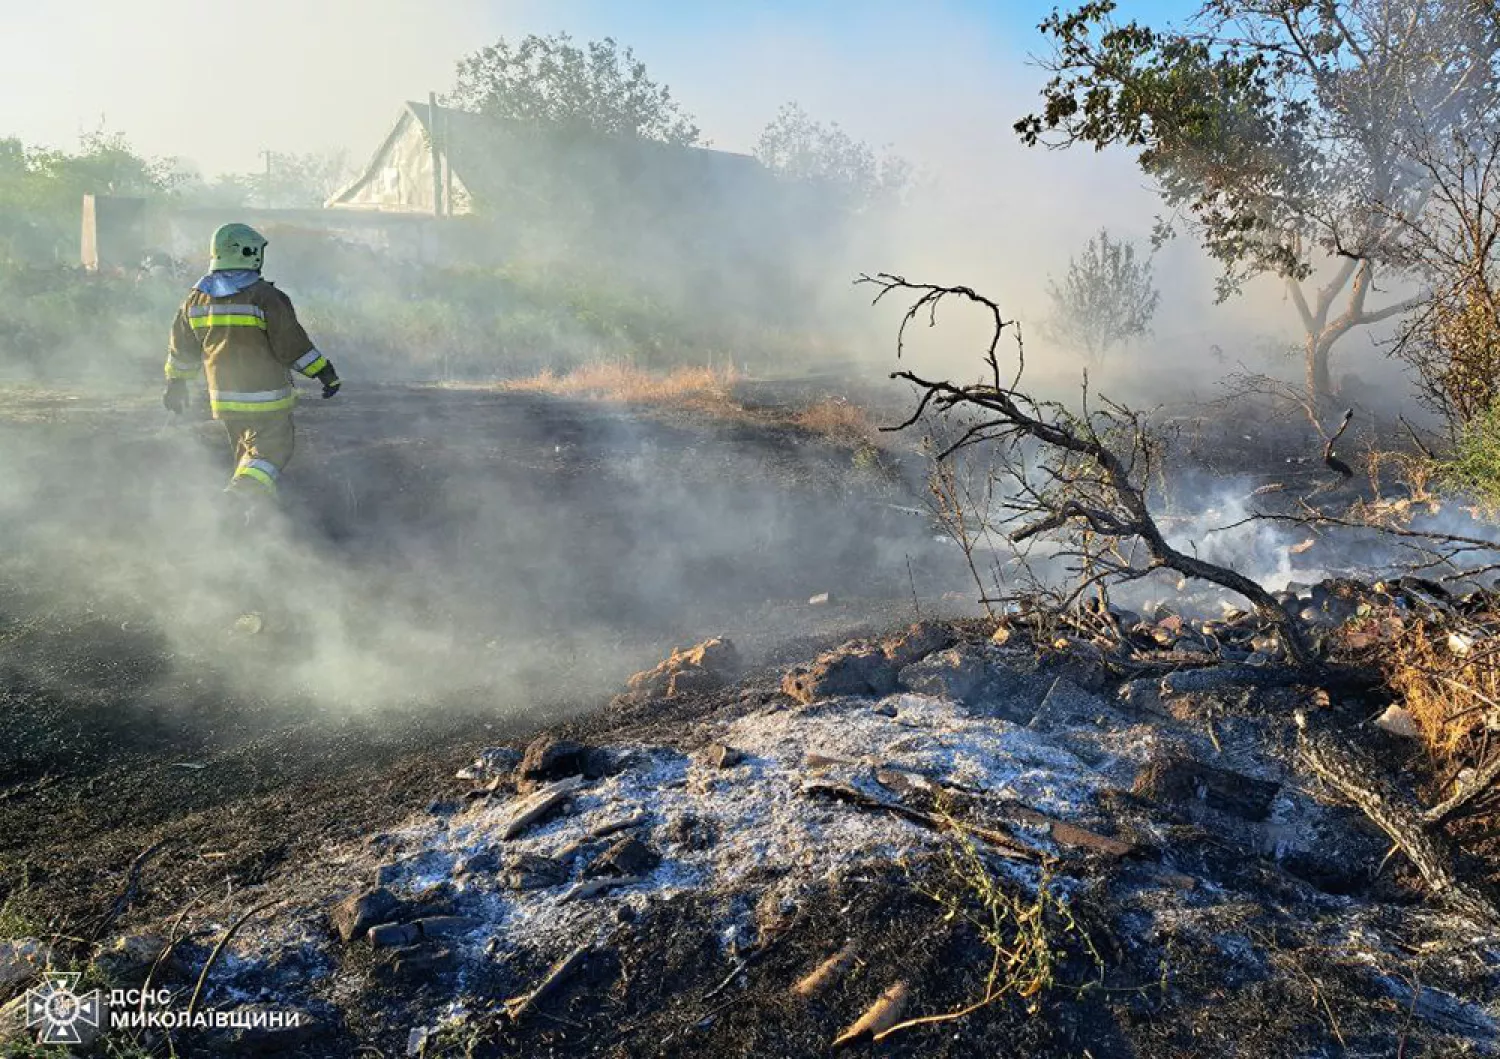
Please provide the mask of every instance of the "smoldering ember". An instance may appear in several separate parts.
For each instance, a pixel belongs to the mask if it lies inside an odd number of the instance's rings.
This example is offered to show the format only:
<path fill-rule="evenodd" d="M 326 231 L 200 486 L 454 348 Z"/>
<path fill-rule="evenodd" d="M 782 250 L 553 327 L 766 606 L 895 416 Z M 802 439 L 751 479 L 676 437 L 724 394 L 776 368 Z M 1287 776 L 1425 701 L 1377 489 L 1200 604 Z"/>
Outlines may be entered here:
<path fill-rule="evenodd" d="M 260 4 L 246 9 L 156 1 L 7 10 L 0 31 L 0 474 L 0 1055 L 21 1057 L 996 1056 L 1114 1059 L 1500 1056 L 1500 13 L 1490 0 L 868 5 L 505 3 Z"/>

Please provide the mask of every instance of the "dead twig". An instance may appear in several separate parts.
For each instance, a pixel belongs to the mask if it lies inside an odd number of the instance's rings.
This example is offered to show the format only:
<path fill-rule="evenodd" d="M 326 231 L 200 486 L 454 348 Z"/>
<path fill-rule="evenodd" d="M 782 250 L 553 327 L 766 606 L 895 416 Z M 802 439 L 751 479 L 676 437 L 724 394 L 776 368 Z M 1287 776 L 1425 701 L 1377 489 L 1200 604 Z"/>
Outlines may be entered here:
<path fill-rule="evenodd" d="M 134 899 L 142 871 L 149 859 L 168 844 L 168 839 L 164 838 L 151 845 L 136 856 L 128 869 L 125 883 L 112 905 L 91 933 L 88 940 L 92 943 L 99 939 Z"/>
<path fill-rule="evenodd" d="M 1346 463 L 1337 457 L 1334 452 L 1334 446 L 1347 429 L 1354 416 L 1354 408 L 1349 408 L 1344 413 L 1342 422 L 1333 435 L 1329 437 L 1324 446 L 1323 463 L 1346 480 L 1353 477 L 1353 469 Z"/>
<path fill-rule="evenodd" d="M 284 902 L 283 898 L 275 898 L 260 903 L 252 907 L 235 920 L 222 936 L 211 952 L 201 971 L 190 999 L 187 1011 L 187 1021 L 191 1024 L 199 1002 L 204 991 L 209 974 L 227 945 L 242 926 L 259 913 Z"/>
<path fill-rule="evenodd" d="M 811 796 L 828 798 L 863 809 L 888 813 L 935 831 L 957 831 L 981 840 L 1000 856 L 1017 859 L 1034 860 L 1041 859 L 1038 851 L 1006 833 L 915 809 L 900 802 L 876 798 L 849 785 L 815 782 L 803 787 L 803 793 Z"/>
<path fill-rule="evenodd" d="M 1471 777 L 1470 781 L 1462 786 L 1457 792 L 1439 804 L 1428 809 L 1421 816 L 1423 823 L 1430 827 L 1440 826 L 1460 815 L 1468 806 L 1493 789 L 1500 780 L 1500 753 L 1497 753 Z"/>
<path fill-rule="evenodd" d="M 503 1009 L 511 1023 L 517 1022 L 529 1011 L 546 998 L 577 971 L 592 951 L 592 943 L 584 943 L 577 947 L 552 966 L 540 982 L 527 993 L 504 1002 Z"/>

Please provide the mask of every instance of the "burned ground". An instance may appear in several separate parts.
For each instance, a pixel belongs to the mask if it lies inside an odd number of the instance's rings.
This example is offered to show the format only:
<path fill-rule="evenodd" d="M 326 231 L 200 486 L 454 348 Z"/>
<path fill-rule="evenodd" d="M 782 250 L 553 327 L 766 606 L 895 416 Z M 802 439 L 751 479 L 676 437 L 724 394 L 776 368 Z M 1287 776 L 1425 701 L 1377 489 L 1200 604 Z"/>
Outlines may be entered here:
<path fill-rule="evenodd" d="M 182 451 L 217 444 L 211 428 L 118 430 L 119 409 L 35 401 L 0 427 L 39 467 L 3 516 L 27 546 L 7 556 L 3 597 L 5 780 L 0 806 L 3 937 L 35 939 L 101 984 L 171 988 L 183 1004 L 226 931 L 255 907 L 205 975 L 204 1001 L 217 1009 L 271 1003 L 309 1015 L 311 1026 L 286 1035 L 177 1035 L 176 1054 L 816 1055 L 898 985 L 904 1018 L 959 1010 L 1001 983 L 998 997 L 959 1020 L 909 1028 L 866 1050 L 889 1055 L 1494 1055 L 1498 977 L 1489 930 L 1447 910 L 1369 820 L 1299 766 L 1293 709 L 1317 701 L 1314 688 L 1233 685 L 1164 693 L 1161 678 L 1249 660 L 1256 630 L 1242 617 L 1214 628 L 1161 611 L 1112 648 L 993 622 L 936 622 L 895 639 L 878 635 L 940 605 L 942 591 L 962 587 L 955 553 L 934 545 L 898 453 L 871 466 L 844 446 L 766 419 L 774 398 L 729 419 L 648 413 L 532 395 L 393 389 L 306 410 L 289 523 L 314 555 L 371 579 L 377 592 L 324 599 L 351 631 L 420 674 L 442 676 L 426 698 L 363 683 L 357 711 L 309 671 L 256 690 L 255 660 L 297 660 L 306 602 L 253 637 L 132 607 L 118 583 L 48 573 L 65 549 L 19 522 L 37 504 L 117 563 L 121 539 L 149 548 L 170 490 L 213 486 L 218 469 Z M 1391 773 L 1419 772 L 1418 797 L 1441 788 L 1416 742 L 1361 727 L 1391 699 L 1380 689 L 1323 699 Z M 693 680 L 624 679 L 708 630 L 733 639 L 740 667 L 712 673 L 714 651 L 678 656 Z M 1348 633 L 1356 603 L 1318 585 L 1303 591 L 1312 622 Z M 543 543 L 569 560 L 500 579 L 485 572 Z M 148 491 L 118 490 L 120 461 L 158 469 Z M 395 626 L 367 611 L 381 602 L 421 617 Z M 814 989 L 809 974 L 848 946 L 851 956 Z M 997 939 L 1019 959 L 991 979 Z M 1365 589 L 1374 605 L 1400 609 L 1407 597 Z M 1495 867 L 1479 858 L 1465 877 L 1489 883 Z M 346 586 L 293 565 L 319 591 Z M 357 928 L 347 911 L 360 899 L 375 911 Z M 48 464 L 89 469 L 64 483 Z M 521 754 L 539 729 L 555 742 Z"/>
<path fill-rule="evenodd" d="M 252 638 L 230 635 L 238 598 L 215 611 L 157 581 L 178 560 L 211 576 L 223 538 L 194 539 L 203 524 L 174 522 L 187 497 L 215 495 L 225 460 L 216 423 L 165 424 L 159 409 L 46 394 L 12 395 L 0 421 L 7 463 L 21 471 L 0 497 L 6 549 L 0 573 L 0 727 L 0 866 L 7 928 L 88 933 L 111 905 L 135 856 L 165 840 L 143 869 L 151 901 L 173 902 L 210 879 L 242 886 L 336 834 L 362 834 L 427 797 L 476 741 L 523 734 L 588 707 L 624 673 L 705 626 L 722 628 L 753 653 L 841 636 L 911 606 L 907 570 L 871 561 L 885 547 L 927 563 L 920 523 L 882 507 L 891 483 L 861 478 L 848 449 L 773 427 L 660 418 L 540 396 L 383 388 L 304 410 L 287 506 L 298 543 L 323 562 L 400 587 L 398 625 L 375 593 L 337 603 L 374 654 L 416 627 L 443 639 L 442 652 L 411 648 L 411 664 L 443 675 L 430 693 L 349 699 L 279 678 L 319 602 L 299 599 L 288 625 Z M 828 534 L 830 520 L 851 507 L 864 516 L 844 534 Z M 808 608 L 812 592 L 833 591 L 832 606 Z"/>

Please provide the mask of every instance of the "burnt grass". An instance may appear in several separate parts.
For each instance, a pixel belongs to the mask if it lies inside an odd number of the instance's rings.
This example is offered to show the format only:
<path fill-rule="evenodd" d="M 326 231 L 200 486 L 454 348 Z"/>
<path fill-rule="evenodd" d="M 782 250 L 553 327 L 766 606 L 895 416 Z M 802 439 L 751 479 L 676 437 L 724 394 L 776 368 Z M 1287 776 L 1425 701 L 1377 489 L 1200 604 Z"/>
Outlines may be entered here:
<path fill-rule="evenodd" d="M 682 742 L 701 719 L 743 707 L 743 687 L 637 710 L 597 710 L 605 695 L 589 681 L 560 680 L 521 711 L 499 711 L 491 688 L 349 713 L 284 692 L 257 697 L 213 663 L 215 652 L 264 652 L 272 665 L 279 640 L 228 641 L 216 630 L 188 649 L 115 599 L 37 591 L 27 554 L 0 558 L 0 937 L 53 936 L 80 963 L 93 943 L 169 917 L 203 895 L 268 883 L 327 844 L 369 837 L 453 793 L 452 774 L 479 746 L 521 741 L 544 729 L 599 744 L 625 738 Z M 1317 939 L 1344 914 L 1298 881 L 1184 820 L 1173 834 L 1172 865 L 1231 891 L 1256 890 L 1233 929 L 1258 940 L 1257 952 L 1235 964 L 1205 935 L 1132 935 L 1134 883 L 1158 861 L 1090 865 L 1074 898 L 1075 932 L 1054 923 L 1062 958 L 1053 987 L 1033 997 L 1007 995 L 960 1021 L 912 1030 L 853 1053 L 898 1056 L 1074 1056 L 1111 1057 L 1449 1055 L 1412 1028 L 1410 1012 L 1372 984 L 1371 974 Z M 481 1009 L 462 1032 L 430 1040 L 427 1056 L 826 1055 L 834 1033 L 897 979 L 910 985 L 914 1012 L 958 1010 L 983 992 L 992 951 L 963 917 L 951 918 L 923 890 L 963 885 L 933 861 L 841 878 L 811 896 L 752 953 L 726 953 L 706 900 L 689 894 L 658 901 L 627 920 L 535 1014 L 515 1026 Z M 476 475 L 502 479 L 519 504 L 569 508 L 548 530 L 561 550 L 602 557 L 580 584 L 592 613 L 626 626 L 632 599 L 613 576 L 610 554 L 652 557 L 618 540 L 599 487 L 623 440 L 680 456 L 683 473 L 711 475 L 728 452 L 747 453 L 776 489 L 815 503 L 850 485 L 850 451 L 762 423 L 705 424 L 690 417 L 646 415 L 621 434 L 617 411 L 538 397 L 386 389 L 298 420 L 305 439 L 289 504 L 300 525 L 346 547 L 353 563 L 389 561 L 395 536 L 409 531 L 442 552 L 474 546 L 448 537 L 442 517 L 457 481 Z M 911 620 L 906 571 L 871 574 L 869 550 L 844 539 L 819 548 L 814 526 L 783 526 L 778 543 L 807 549 L 795 560 L 691 581 L 721 588 L 649 615 L 631 630 L 643 663 L 730 620 L 777 631 L 752 644 L 750 685 L 772 695 L 780 668 L 829 644 Z M 171 444 L 217 445 L 212 429 L 162 438 L 154 411 L 86 406 L 54 415 L 0 419 L 0 444 L 16 441 L 56 464 L 59 483 L 42 497 L 49 515 L 108 534 L 111 524 L 145 517 L 111 482 L 121 463 L 172 471 Z M 407 1030 L 453 989 L 440 971 L 431 978 L 381 979 L 286 1053 L 307 1056 L 403 1055 Z M 870 508 L 866 543 L 889 542 L 916 555 L 920 578 L 942 584 L 948 572 L 918 546 L 925 531 Z M 465 992 L 497 1000 L 525 992 L 548 971 L 543 961 L 489 965 Z M 859 962 L 811 1004 L 792 1000 L 791 986 L 850 939 L 859 945 Z M 1399 869 L 1360 891 L 1397 923 L 1421 898 L 1416 883 Z M 361 502 L 384 512 L 376 533 L 343 504 L 338 473 L 387 484 Z M 563 626 L 579 613 L 573 596 L 549 608 L 545 583 L 529 601 L 540 624 Z M 910 483 L 856 483 L 871 498 L 910 503 Z M 800 601 L 809 585 L 841 598 L 835 609 L 813 613 Z M 179 1039 L 176 1055 L 217 1054 L 215 1043 Z M 1416 918 L 1405 930 L 1414 949 L 1432 939 Z M 387 424 L 376 442 L 360 426 L 366 415 Z M 1272 695 L 1246 706 L 1254 712 L 1286 708 Z M 183 951 L 194 965 L 206 957 L 206 938 Z M 0 507 L 0 531 L 26 515 Z M 119 433 L 122 414 L 149 424 Z M 1462 996 L 1467 984 L 1432 980 Z M 539 664 L 539 686 L 556 671 Z M 363 947 L 349 961 L 376 959 Z"/>
<path fill-rule="evenodd" d="M 550 658 L 536 660 L 537 693 L 523 709 L 499 708 L 515 690 L 477 687 L 366 710 L 339 709 L 286 690 L 260 696 L 234 675 L 261 660 L 273 667 L 289 644 L 273 636 L 241 640 L 213 627 L 188 642 L 164 634 L 153 610 L 90 587 L 90 542 L 137 532 L 151 517 L 152 491 L 217 493 L 221 469 L 208 479 L 181 455 L 189 447 L 224 462 L 219 427 L 206 421 L 164 430 L 158 407 L 38 396 L 0 406 L 0 451 L 31 469 L 32 492 L 0 503 L 0 792 L 0 937 L 49 936 L 94 940 L 179 907 L 197 893 L 255 885 L 329 841 L 371 834 L 450 790 L 452 772 L 481 745 L 522 737 L 594 707 L 610 688 Z M 894 495 L 891 481 L 862 481 L 848 447 L 756 422 L 721 423 L 534 396 L 376 387 L 354 401 L 316 405 L 299 416 L 299 451 L 286 501 L 294 525 L 342 548 L 350 563 L 386 564 L 403 543 L 416 539 L 454 567 L 511 560 L 449 530 L 475 481 L 544 520 L 536 533 L 574 561 L 565 585 L 541 578 L 513 605 L 544 631 L 586 619 L 619 629 L 643 665 L 710 626 L 742 628 L 751 653 L 771 663 L 897 620 L 911 608 L 906 569 L 873 574 L 870 549 L 886 541 L 904 542 L 921 576 L 932 542 L 918 520 L 876 506 Z M 674 569 L 669 539 L 653 553 L 650 526 L 617 517 L 619 497 L 640 484 L 612 474 L 612 467 L 645 457 L 654 472 L 681 476 L 674 503 L 714 484 L 788 496 L 766 556 L 741 556 L 735 571 Z M 653 567 L 692 590 L 658 611 L 636 614 L 625 566 Z M 870 498 L 858 530 L 829 541 L 819 528 L 851 492 Z M 44 546 L 55 535 L 74 535 L 69 557 L 85 574 L 61 579 Z M 810 612 L 806 596 L 831 589 L 839 603 Z M 358 510 L 343 502 L 350 478 L 365 484 Z M 820 513 L 816 522 L 798 523 L 802 508 Z M 484 634 L 455 627 L 456 638 Z"/>

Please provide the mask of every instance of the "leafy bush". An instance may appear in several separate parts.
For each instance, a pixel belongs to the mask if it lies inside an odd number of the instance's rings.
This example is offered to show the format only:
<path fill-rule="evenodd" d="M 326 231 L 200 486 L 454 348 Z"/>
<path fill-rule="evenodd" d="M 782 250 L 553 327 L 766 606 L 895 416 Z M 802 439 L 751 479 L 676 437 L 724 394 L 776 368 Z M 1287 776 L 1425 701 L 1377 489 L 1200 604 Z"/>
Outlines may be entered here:
<path fill-rule="evenodd" d="M 1500 402 L 1496 402 L 1462 426 L 1452 455 L 1440 464 L 1439 480 L 1442 485 L 1469 495 L 1492 511 L 1500 511 Z"/>

